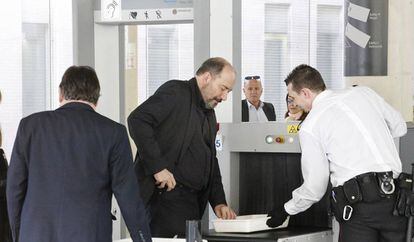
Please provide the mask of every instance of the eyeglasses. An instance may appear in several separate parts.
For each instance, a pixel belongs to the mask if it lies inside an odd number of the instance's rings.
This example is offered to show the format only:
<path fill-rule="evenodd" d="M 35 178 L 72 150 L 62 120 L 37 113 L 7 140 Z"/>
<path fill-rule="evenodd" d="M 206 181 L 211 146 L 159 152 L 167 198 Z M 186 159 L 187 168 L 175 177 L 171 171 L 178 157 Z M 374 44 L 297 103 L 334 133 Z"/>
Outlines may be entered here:
<path fill-rule="evenodd" d="M 246 75 L 245 80 L 256 80 L 260 79 L 260 76 L 256 76 L 258 75 L 254 76 L 247 76 Z"/>

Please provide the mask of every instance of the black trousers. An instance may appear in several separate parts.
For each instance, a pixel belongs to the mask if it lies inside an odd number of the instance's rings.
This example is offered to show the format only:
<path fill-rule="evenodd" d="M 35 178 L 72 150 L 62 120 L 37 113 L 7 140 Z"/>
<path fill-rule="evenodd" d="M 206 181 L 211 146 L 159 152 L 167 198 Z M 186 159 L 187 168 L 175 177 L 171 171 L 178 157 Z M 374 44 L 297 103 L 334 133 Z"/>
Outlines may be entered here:
<path fill-rule="evenodd" d="M 11 242 L 12 240 L 11 229 L 10 231 L 9 221 L 8 217 L 7 210 L 6 198 L 4 197 L 5 198 L 0 197 L 0 241 L 3 242 Z"/>
<path fill-rule="evenodd" d="M 168 192 L 164 190 L 157 190 L 153 195 L 150 202 L 150 211 L 151 219 L 150 223 L 151 233 L 153 237 L 171 238 L 177 235 L 185 238 L 186 220 L 200 220 L 201 216 L 199 213 L 198 192 L 183 187 L 177 184 L 176 188 Z"/>
<path fill-rule="evenodd" d="M 396 199 L 396 195 L 391 198 L 382 198 L 378 201 L 369 203 L 361 202 L 352 205 L 353 209 L 353 213 L 350 220 L 340 223 L 339 242 L 405 242 L 405 235 L 408 218 L 400 216 L 394 216 L 392 213 Z"/>

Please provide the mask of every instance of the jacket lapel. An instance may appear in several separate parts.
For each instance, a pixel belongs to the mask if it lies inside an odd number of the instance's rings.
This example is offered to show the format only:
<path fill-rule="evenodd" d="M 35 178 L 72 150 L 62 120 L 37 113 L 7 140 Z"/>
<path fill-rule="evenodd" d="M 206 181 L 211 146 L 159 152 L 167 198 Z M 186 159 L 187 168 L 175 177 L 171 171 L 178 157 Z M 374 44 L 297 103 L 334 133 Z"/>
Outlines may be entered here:
<path fill-rule="evenodd" d="M 195 125 L 197 125 L 196 120 L 196 106 L 195 99 L 196 101 L 195 94 L 195 89 L 194 91 L 195 86 L 190 84 L 191 92 L 191 101 L 188 120 L 187 119 L 186 129 L 183 142 L 180 153 L 179 158 L 176 162 L 179 162 L 182 158 L 189 146 L 191 142 L 192 137 L 194 134 L 195 129 Z"/>

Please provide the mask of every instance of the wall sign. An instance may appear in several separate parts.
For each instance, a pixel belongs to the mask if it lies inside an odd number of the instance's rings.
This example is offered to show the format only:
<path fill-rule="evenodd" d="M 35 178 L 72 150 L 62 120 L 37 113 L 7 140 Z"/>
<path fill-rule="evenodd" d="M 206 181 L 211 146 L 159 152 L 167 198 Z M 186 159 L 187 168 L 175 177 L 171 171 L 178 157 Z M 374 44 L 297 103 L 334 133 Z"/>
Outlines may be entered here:
<path fill-rule="evenodd" d="M 101 0 L 101 20 L 104 21 L 117 21 L 121 19 L 121 9 L 122 11 L 121 4 L 121 0 Z"/>
<path fill-rule="evenodd" d="M 387 76 L 388 23 L 388 0 L 345 0 L 345 15 L 344 51 L 345 57 L 344 62 L 344 72 L 345 76 Z"/>

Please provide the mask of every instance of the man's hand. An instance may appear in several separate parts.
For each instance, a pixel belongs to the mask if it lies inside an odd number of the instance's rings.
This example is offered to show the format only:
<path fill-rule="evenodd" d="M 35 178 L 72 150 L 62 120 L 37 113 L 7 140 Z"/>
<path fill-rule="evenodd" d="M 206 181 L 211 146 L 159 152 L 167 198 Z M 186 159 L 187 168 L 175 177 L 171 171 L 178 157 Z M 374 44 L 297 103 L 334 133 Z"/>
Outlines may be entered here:
<path fill-rule="evenodd" d="M 270 227 L 277 227 L 283 224 L 283 223 L 287 218 L 288 215 L 285 210 L 283 206 L 282 206 L 274 209 L 268 213 L 268 217 L 271 217 L 267 220 L 266 224 Z"/>
<path fill-rule="evenodd" d="M 217 217 L 223 219 L 235 219 L 236 217 L 236 215 L 234 211 L 228 206 L 224 204 L 220 204 L 216 206 L 215 205 L 214 211 Z"/>
<path fill-rule="evenodd" d="M 155 174 L 154 175 L 154 179 L 156 180 L 155 184 L 158 185 L 158 188 L 164 188 L 166 185 L 167 187 L 167 191 L 170 191 L 175 188 L 176 184 L 176 182 L 172 173 L 171 173 L 166 169 L 163 170 Z"/>

